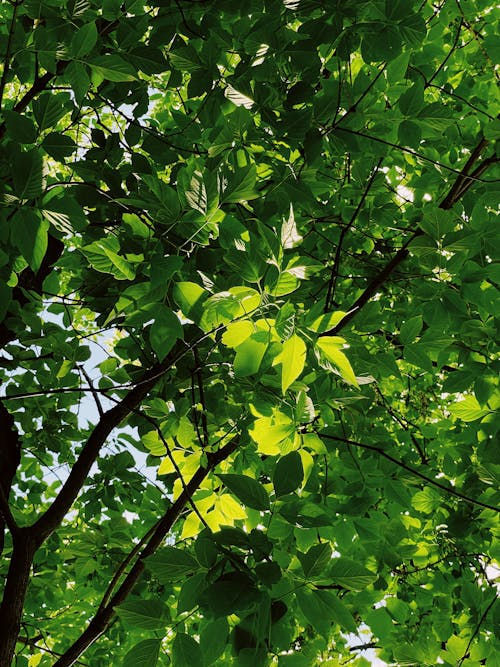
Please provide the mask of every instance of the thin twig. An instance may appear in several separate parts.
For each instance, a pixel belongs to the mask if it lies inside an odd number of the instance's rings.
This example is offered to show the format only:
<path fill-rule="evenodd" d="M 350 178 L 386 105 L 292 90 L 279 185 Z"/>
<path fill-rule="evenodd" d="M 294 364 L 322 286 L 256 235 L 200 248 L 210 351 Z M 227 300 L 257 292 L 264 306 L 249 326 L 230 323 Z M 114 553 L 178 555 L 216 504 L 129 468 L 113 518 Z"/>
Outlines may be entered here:
<path fill-rule="evenodd" d="M 79 367 L 89 386 L 95 402 L 98 412 L 100 418 L 104 417 L 104 411 L 99 397 L 99 393 L 95 389 L 91 379 L 83 365 Z"/>
<path fill-rule="evenodd" d="M 342 228 L 338 243 L 336 249 L 333 266 L 331 270 L 331 274 L 325 301 L 325 312 L 329 310 L 331 306 L 334 297 L 340 262 L 340 257 L 343 243 L 346 235 L 354 223 L 362 207 L 379 171 L 383 158 L 380 158 L 377 163 L 365 187 L 357 206 L 350 219 L 347 225 Z"/>
<path fill-rule="evenodd" d="M 392 456 L 383 450 L 376 446 L 363 443 L 345 438 L 324 433 L 319 433 L 320 437 L 341 442 L 367 450 L 375 452 L 411 474 L 444 491 L 459 498 L 471 505 L 491 510 L 500 513 L 500 508 L 469 497 L 453 488 L 440 483 Z"/>
<path fill-rule="evenodd" d="M 489 612 L 495 603 L 497 599 L 497 593 L 495 589 L 494 595 L 491 601 L 488 605 L 481 617 L 473 633 L 470 638 L 468 643 L 461 658 L 457 663 L 457 667 L 460 667 L 468 656 L 470 647 L 471 647 L 473 641 L 479 632 L 481 627 L 485 620 Z"/>
<path fill-rule="evenodd" d="M 463 19 L 460 20 L 454 41 L 447 55 L 434 73 L 427 82 L 427 85 L 430 85 L 431 83 L 437 76 L 442 70 L 453 53 L 456 50 L 460 36 L 462 28 L 464 24 Z"/>

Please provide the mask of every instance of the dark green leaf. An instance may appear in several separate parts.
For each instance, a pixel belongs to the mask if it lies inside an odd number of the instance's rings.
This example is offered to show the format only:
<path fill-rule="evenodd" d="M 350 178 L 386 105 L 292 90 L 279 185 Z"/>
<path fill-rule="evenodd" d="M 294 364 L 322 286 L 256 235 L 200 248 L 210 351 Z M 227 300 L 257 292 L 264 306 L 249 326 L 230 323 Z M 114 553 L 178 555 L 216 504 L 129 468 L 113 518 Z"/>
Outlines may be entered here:
<path fill-rule="evenodd" d="M 268 494 L 264 487 L 257 481 L 246 475 L 226 474 L 219 474 L 218 476 L 226 487 L 246 506 L 254 509 L 264 511 L 269 509 L 269 499 Z"/>
<path fill-rule="evenodd" d="M 33 149 L 26 152 L 16 152 L 12 157 L 12 167 L 15 195 L 20 199 L 30 199 L 36 197 L 41 194 L 44 186 L 44 168 L 42 155 L 38 149 Z"/>
<path fill-rule="evenodd" d="M 133 647 L 125 656 L 123 663 L 123 667 L 156 667 L 158 661 L 161 644 L 161 639 L 148 639 L 140 642 Z"/>
<path fill-rule="evenodd" d="M 145 562 L 148 568 L 157 576 L 160 581 L 165 582 L 177 581 L 199 570 L 200 567 L 198 563 L 187 551 L 172 547 L 165 547 L 154 555 L 146 557 Z"/>
<path fill-rule="evenodd" d="M 204 661 L 200 646 L 193 638 L 186 634 L 177 632 L 172 647 L 172 663 L 173 667 L 204 667 Z"/>
<path fill-rule="evenodd" d="M 169 619 L 168 608 L 160 600 L 146 600 L 130 599 L 116 608 L 116 612 L 126 624 L 139 628 L 149 630 L 165 629 Z"/>
<path fill-rule="evenodd" d="M 183 337 L 183 330 L 178 317 L 169 309 L 162 307 L 155 314 L 155 318 L 150 333 L 150 339 L 152 347 L 161 362 L 164 359 L 177 340 Z"/>
<path fill-rule="evenodd" d="M 304 476 L 302 462 L 299 452 L 293 451 L 278 460 L 273 475 L 273 483 L 275 491 L 277 497 L 285 495 L 294 491 L 301 485 Z"/>

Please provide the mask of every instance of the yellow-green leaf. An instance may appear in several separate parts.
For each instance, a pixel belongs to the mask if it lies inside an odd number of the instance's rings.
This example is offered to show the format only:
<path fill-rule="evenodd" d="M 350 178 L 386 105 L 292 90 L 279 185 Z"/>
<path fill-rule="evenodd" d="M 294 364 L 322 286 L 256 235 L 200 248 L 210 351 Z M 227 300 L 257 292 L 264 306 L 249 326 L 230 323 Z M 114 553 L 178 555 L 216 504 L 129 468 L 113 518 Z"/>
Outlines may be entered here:
<path fill-rule="evenodd" d="M 298 336 L 294 334 L 289 339 L 285 341 L 281 352 L 274 360 L 273 365 L 281 364 L 282 368 L 282 392 L 285 394 L 290 385 L 298 378 L 304 369 L 306 354 L 306 346 L 303 340 Z"/>
<path fill-rule="evenodd" d="M 348 359 L 339 346 L 344 342 L 340 337 L 328 338 L 322 337 L 317 340 L 316 345 L 327 360 L 336 366 L 342 378 L 348 383 L 359 389 L 359 385 L 351 365 Z"/>

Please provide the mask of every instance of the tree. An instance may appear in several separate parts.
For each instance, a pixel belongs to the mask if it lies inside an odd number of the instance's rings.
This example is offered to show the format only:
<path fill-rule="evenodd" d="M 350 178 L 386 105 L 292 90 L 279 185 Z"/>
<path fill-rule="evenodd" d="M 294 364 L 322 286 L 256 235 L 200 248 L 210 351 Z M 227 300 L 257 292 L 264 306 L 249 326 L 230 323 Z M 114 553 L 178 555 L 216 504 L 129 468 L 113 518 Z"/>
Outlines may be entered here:
<path fill-rule="evenodd" d="M 369 663 L 362 650 L 374 647 L 382 660 L 398 665 L 500 666 L 500 608 L 496 583 L 499 559 L 498 358 L 499 269 L 496 218 L 498 202 L 498 16 L 490 0 L 336 0 L 217 0 L 11 0 L 1 3 L 0 156 L 1 181 L 0 326 L 0 512 L 2 599 L 0 610 L 0 667 L 119 665 L 126 667 L 237 665 L 293 667 Z"/>

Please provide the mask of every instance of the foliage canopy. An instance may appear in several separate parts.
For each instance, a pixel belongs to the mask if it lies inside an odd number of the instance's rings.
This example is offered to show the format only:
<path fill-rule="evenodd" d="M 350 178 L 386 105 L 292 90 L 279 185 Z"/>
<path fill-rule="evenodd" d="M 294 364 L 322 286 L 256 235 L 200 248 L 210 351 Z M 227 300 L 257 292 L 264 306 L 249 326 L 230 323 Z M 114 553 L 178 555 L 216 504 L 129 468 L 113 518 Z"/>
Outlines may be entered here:
<path fill-rule="evenodd" d="M 4 62 L 0 82 L 0 346 L 0 498 L 1 544 L 0 667 L 92 665 L 203 667 L 214 664 L 295 667 L 369 664 L 361 649 L 374 647 L 382 660 L 398 665 L 500 666 L 500 611 L 494 579 L 500 559 L 498 425 L 498 230 L 498 16 L 491 0 L 252 0 L 242 3 L 231 0 L 19 0 L 0 3 L 0 51 Z"/>

